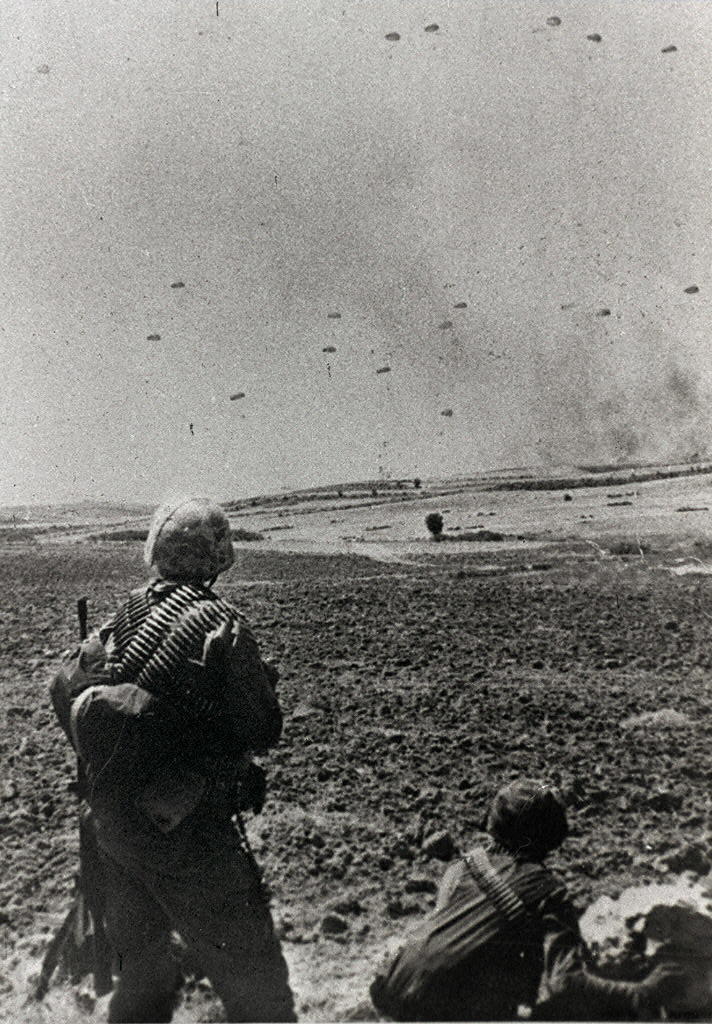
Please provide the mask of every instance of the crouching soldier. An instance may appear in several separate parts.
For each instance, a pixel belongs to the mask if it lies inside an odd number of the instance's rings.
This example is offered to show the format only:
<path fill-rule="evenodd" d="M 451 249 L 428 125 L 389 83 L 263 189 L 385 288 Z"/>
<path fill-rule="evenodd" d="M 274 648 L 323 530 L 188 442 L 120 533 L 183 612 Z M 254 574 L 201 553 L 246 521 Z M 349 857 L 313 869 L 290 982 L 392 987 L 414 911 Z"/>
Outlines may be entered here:
<path fill-rule="evenodd" d="M 106 934 L 115 955 L 115 987 L 109 1005 L 109 1022 L 170 1021 L 182 979 L 171 945 L 171 932 L 177 932 L 223 1002 L 228 1021 L 291 1021 L 295 1018 L 286 965 L 274 931 L 266 895 L 243 829 L 241 811 L 262 809 L 265 776 L 251 757 L 277 742 L 283 725 L 274 687 L 278 674 L 262 660 L 255 641 L 241 613 L 211 590 L 215 578 L 232 564 L 234 556 L 228 520 L 219 506 L 195 498 L 157 511 L 146 542 L 145 560 L 152 574 L 149 584 L 133 592 L 111 620 L 66 663 L 52 686 L 56 712 L 78 754 L 81 793 L 89 805 L 104 878 L 102 907 Z"/>
<path fill-rule="evenodd" d="M 433 914 L 402 948 L 393 962 L 378 974 L 370 989 L 374 1006 L 386 1017 L 397 1020 L 432 1021 L 513 1020 L 525 1006 L 535 1019 L 594 1020 L 660 1019 L 666 999 L 674 999 L 685 982 L 677 967 L 661 964 L 640 982 L 608 981 L 593 974 L 586 964 L 586 951 L 579 932 L 578 917 L 562 881 L 544 865 L 545 857 L 562 843 L 568 832 L 565 809 L 554 791 L 527 779 L 505 786 L 494 799 L 486 825 L 492 841 L 487 848 L 477 847 L 450 867 L 443 878 Z"/>

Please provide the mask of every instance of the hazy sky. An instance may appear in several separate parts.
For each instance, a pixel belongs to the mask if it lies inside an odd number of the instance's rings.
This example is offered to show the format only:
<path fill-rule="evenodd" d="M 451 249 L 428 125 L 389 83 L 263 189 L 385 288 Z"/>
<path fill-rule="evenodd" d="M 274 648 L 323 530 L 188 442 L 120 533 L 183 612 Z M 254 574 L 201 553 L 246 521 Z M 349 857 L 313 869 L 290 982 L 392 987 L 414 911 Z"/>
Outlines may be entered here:
<path fill-rule="evenodd" d="M 3 381 L 1 503 L 96 497 L 155 500 L 179 489 L 228 497 L 343 479 L 461 473 L 494 466 L 678 455 L 712 447 L 712 363 L 710 357 L 712 114 L 712 4 L 707 0 L 289 0 L 200 0 L 2 0 L 0 27 L 6 46 L 2 69 Z"/>

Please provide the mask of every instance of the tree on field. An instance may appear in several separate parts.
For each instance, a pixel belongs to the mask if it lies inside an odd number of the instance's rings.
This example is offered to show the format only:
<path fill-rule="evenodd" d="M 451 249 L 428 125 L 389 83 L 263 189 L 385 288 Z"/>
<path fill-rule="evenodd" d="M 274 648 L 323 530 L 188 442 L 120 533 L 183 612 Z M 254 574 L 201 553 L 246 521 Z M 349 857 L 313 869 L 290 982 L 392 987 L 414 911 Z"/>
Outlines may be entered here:
<path fill-rule="evenodd" d="M 439 540 L 442 535 L 444 522 L 441 514 L 437 512 L 429 513 L 425 518 L 425 523 L 434 540 Z"/>

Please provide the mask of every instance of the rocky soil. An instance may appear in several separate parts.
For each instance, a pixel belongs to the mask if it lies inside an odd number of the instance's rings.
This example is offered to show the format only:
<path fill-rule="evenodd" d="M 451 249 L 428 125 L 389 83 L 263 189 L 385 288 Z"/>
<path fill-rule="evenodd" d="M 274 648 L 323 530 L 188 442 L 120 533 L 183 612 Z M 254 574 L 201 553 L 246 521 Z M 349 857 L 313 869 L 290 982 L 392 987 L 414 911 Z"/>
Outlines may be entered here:
<path fill-rule="evenodd" d="M 496 787 L 518 774 L 541 776 L 562 786 L 571 806 L 571 837 L 555 861 L 582 906 L 601 895 L 616 896 L 626 885 L 662 878 L 677 850 L 692 843 L 707 858 L 705 831 L 712 770 L 710 709 L 712 581 L 709 577 L 671 576 L 643 557 L 603 558 L 560 549 L 533 566 L 510 552 L 448 555 L 443 544 L 430 558 L 386 563 L 352 555 L 303 555 L 246 550 L 220 587 L 246 611 L 267 654 L 279 662 L 286 724 L 282 745 L 267 758 L 271 794 L 263 814 L 249 825 L 255 849 L 270 883 L 303 1020 L 368 1019 L 367 986 L 385 943 L 428 909 L 446 858 L 473 839 Z M 0 602 L 5 634 L 0 671 L 3 723 L 0 831 L 6 867 L 0 882 L 0 1004 L 3 1019 L 17 1019 L 26 984 L 69 898 L 76 855 L 72 760 L 48 703 L 47 682 L 59 652 L 76 637 L 75 599 L 87 594 L 92 624 L 98 624 L 143 576 L 138 544 L 64 545 L 7 548 L 0 556 L 6 585 Z M 103 1009 L 61 987 L 52 991 L 44 1007 L 24 1008 L 23 1019 L 90 1019 Z M 220 1019 L 205 984 L 194 984 L 178 1019 Z"/>

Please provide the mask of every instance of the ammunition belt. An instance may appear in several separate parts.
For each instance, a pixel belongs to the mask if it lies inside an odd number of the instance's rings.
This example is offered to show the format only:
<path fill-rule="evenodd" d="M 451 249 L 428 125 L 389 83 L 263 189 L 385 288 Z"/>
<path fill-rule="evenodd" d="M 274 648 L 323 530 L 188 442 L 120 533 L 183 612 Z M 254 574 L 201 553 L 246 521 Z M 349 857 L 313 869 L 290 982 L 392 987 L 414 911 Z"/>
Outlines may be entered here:
<path fill-rule="evenodd" d="M 240 621 L 242 617 L 231 605 L 197 587 L 186 584 L 178 587 L 154 605 L 150 605 L 145 591 L 134 592 L 119 613 L 114 627 L 115 653 L 111 660 L 113 680 L 118 683 L 130 681 L 148 691 L 188 705 L 185 709 L 194 714 L 215 714 L 216 703 L 198 692 L 195 685 L 196 666 L 190 659 L 201 659 L 206 634 L 228 622 Z"/>

